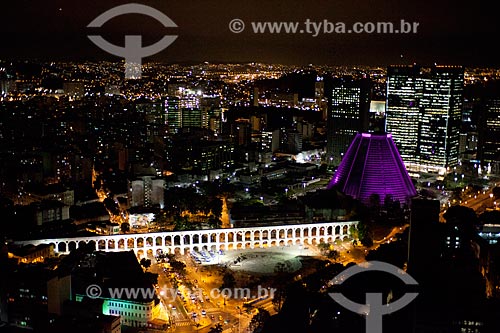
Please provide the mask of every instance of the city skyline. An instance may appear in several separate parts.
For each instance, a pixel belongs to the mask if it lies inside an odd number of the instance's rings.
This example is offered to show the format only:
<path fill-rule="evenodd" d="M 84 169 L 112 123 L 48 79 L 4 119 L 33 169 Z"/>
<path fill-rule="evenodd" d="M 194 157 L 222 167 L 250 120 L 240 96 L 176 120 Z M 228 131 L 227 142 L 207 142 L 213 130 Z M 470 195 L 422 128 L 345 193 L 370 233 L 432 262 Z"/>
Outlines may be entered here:
<path fill-rule="evenodd" d="M 382 65 L 412 63 L 416 62 L 425 64 L 440 63 L 470 66 L 499 66 L 499 62 L 490 48 L 491 42 L 500 30 L 495 23 L 494 12 L 484 4 L 449 1 L 443 1 L 438 4 L 429 1 L 393 5 L 380 0 L 369 4 L 333 3 L 329 1 L 316 1 L 310 4 L 304 4 L 297 0 L 284 4 L 278 1 L 263 4 L 256 1 L 245 2 L 211 1 L 202 3 L 191 1 L 142 1 L 141 3 L 157 9 L 164 13 L 176 23 L 179 28 L 164 28 L 155 20 L 142 15 L 131 15 L 115 18 L 100 29 L 86 27 L 92 20 L 105 11 L 126 2 L 110 0 L 93 5 L 79 1 L 69 3 L 57 0 L 33 3 L 25 1 L 7 2 L 1 15 L 5 30 L 3 44 L 3 57 L 25 57 L 52 60 L 58 59 L 75 60 L 89 59 L 98 60 L 112 60 L 116 59 L 98 48 L 86 37 L 91 33 L 99 32 L 112 42 L 123 45 L 124 34 L 143 35 L 144 44 L 151 44 L 160 39 L 165 33 L 178 35 L 177 39 L 168 49 L 146 60 L 171 63 L 191 61 L 230 62 L 257 62 L 295 64 L 329 64 L 350 65 L 357 64 Z M 308 19 L 319 22 L 326 19 L 333 22 L 397 22 L 403 20 L 420 23 L 416 34 L 323 34 L 313 37 L 308 34 L 267 33 L 255 34 L 248 31 L 251 21 L 303 22 Z M 229 22 L 236 17 L 246 22 L 247 29 L 238 35 L 228 29 Z"/>

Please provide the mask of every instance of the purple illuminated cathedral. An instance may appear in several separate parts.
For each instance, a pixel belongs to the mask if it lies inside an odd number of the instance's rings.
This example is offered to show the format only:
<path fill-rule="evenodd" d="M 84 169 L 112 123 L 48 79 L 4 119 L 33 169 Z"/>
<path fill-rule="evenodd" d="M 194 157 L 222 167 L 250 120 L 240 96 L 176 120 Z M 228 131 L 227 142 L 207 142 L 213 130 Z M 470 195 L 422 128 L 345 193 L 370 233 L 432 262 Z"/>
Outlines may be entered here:
<path fill-rule="evenodd" d="M 366 204 L 370 203 L 370 196 L 377 193 L 382 203 L 388 194 L 392 196 L 393 200 L 398 200 L 401 204 L 408 203 L 410 198 L 416 195 L 416 190 L 407 172 L 404 164 L 392 138 L 391 134 L 372 134 L 365 133 L 361 134 L 357 134 L 353 141 L 349 147 L 328 187 L 329 188 L 335 187 L 342 192 L 355 198 Z"/>

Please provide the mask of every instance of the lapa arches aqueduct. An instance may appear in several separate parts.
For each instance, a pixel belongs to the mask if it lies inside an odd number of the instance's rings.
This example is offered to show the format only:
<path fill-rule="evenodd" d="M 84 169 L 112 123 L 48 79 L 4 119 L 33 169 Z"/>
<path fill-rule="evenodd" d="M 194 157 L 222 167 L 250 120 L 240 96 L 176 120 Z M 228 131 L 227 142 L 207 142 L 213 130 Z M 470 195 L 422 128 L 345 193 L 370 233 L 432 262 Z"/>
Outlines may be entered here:
<path fill-rule="evenodd" d="M 353 224 L 357 227 L 358 221 L 345 221 L 341 222 L 332 222 L 275 226 L 219 229 L 132 234 L 105 235 L 82 237 L 47 239 L 16 241 L 17 245 L 35 245 L 48 244 L 53 246 L 55 253 L 60 254 L 66 254 L 75 249 L 90 243 L 95 244 L 96 251 L 128 251 L 132 250 L 139 256 L 151 256 L 161 252 L 186 254 L 188 251 L 213 250 L 251 249 L 269 247 L 275 247 L 291 245 L 313 245 L 321 243 L 331 243 L 337 240 L 344 240 L 350 237 L 350 228 Z"/>

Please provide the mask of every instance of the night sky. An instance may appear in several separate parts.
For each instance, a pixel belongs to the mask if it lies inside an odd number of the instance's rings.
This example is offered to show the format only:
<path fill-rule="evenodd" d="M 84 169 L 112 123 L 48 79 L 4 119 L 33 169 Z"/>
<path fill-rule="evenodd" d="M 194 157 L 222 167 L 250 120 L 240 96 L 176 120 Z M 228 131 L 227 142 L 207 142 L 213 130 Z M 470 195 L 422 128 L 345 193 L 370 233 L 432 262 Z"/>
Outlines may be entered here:
<path fill-rule="evenodd" d="M 2 0 L 0 19 L 2 29 L 0 49 L 0 58 L 39 58 L 47 60 L 115 60 L 119 58 L 106 54 L 86 38 L 87 34 L 99 34 L 111 42 L 123 45 L 123 36 L 127 34 L 143 35 L 143 44 L 150 45 L 166 34 L 179 36 L 172 46 L 147 60 L 170 62 L 210 61 L 215 62 L 265 62 L 269 63 L 350 65 L 357 64 L 380 65 L 417 62 L 422 63 L 461 64 L 469 66 L 500 65 L 500 56 L 494 51 L 494 45 L 500 43 L 500 21 L 491 1 L 446 1 L 417 0 L 413 1 L 397 0 L 314 0 L 310 1 L 290 0 L 283 1 L 229 0 L 166 0 L 134 1 L 157 8 L 177 23 L 178 28 L 165 28 L 152 18 L 141 15 L 126 15 L 110 20 L 100 29 L 91 29 L 86 27 L 93 19 L 112 7 L 130 2 L 114 0 L 84 1 L 77 0 Z M 323 34 L 315 38 L 307 34 L 285 35 L 257 35 L 250 32 L 249 21 L 304 21 L 308 18 L 319 21 L 326 19 L 332 22 L 344 21 L 349 24 L 359 21 L 415 21 L 421 23 L 417 35 L 347 35 Z M 242 34 L 234 34 L 229 31 L 228 24 L 232 18 L 240 18 L 247 22 L 247 29 Z"/>

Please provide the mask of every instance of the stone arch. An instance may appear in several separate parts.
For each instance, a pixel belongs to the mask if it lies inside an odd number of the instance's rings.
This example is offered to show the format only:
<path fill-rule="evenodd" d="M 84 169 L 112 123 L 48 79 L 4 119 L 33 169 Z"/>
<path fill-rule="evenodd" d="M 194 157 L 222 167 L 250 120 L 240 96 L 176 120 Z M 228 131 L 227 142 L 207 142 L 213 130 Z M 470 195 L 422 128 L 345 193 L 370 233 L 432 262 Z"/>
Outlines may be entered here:
<path fill-rule="evenodd" d="M 311 236 L 315 237 L 316 235 L 317 237 L 317 227 L 312 227 L 311 230 Z"/>
<path fill-rule="evenodd" d="M 261 232 L 261 240 L 265 240 L 269 239 L 269 234 L 268 230 L 264 230 L 262 231 Z"/>
<path fill-rule="evenodd" d="M 261 231 L 257 230 L 256 229 L 253 233 L 254 237 L 254 240 L 260 240 L 261 238 Z"/>
<path fill-rule="evenodd" d="M 234 233 L 232 232 L 228 232 L 227 235 L 227 242 L 234 242 Z"/>
<path fill-rule="evenodd" d="M 289 246 L 293 245 L 293 240 L 289 239 L 287 242 L 287 246 Z"/>
<path fill-rule="evenodd" d="M 210 236 L 210 242 L 212 243 L 217 242 L 217 234 L 215 233 L 211 233 Z"/>
<path fill-rule="evenodd" d="M 207 244 L 208 242 L 208 235 L 206 234 L 202 234 L 201 237 L 201 243 L 203 244 Z"/>
<path fill-rule="evenodd" d="M 325 234 L 325 227 L 320 227 L 319 230 L 319 236 L 324 236 Z"/>
<path fill-rule="evenodd" d="M 143 248 L 145 244 L 143 243 L 145 243 L 143 237 L 140 237 L 136 238 L 137 249 L 138 248 Z"/>
<path fill-rule="evenodd" d="M 336 226 L 335 229 L 335 233 L 336 235 L 340 235 L 340 229 L 341 231 L 340 226 Z"/>
<path fill-rule="evenodd" d="M 108 239 L 107 243 L 108 247 L 108 250 L 114 250 L 115 248 L 115 240 L 113 239 Z"/>
<path fill-rule="evenodd" d="M 172 244 L 172 236 L 165 236 L 164 238 L 164 242 L 165 246 L 173 245 Z"/>
<path fill-rule="evenodd" d="M 155 239 L 155 246 L 163 246 L 163 240 L 161 236 L 157 236 Z"/>
<path fill-rule="evenodd" d="M 146 253 L 146 257 L 149 258 L 149 259 L 154 257 L 153 249 L 148 249 Z"/>
<path fill-rule="evenodd" d="M 229 243 L 228 246 L 228 250 L 233 250 L 234 247 L 232 243 Z"/>
<path fill-rule="evenodd" d="M 286 238 L 291 238 L 295 237 L 292 235 L 294 234 L 293 229 L 287 229 L 287 234 Z M 300 238 L 300 233 L 299 236 Z"/>
<path fill-rule="evenodd" d="M 144 250 L 140 249 L 137 251 L 137 258 L 140 259 L 144 258 Z"/>
<path fill-rule="evenodd" d="M 77 245 L 75 241 L 70 241 L 68 244 L 68 252 L 71 252 L 76 249 Z"/>
<path fill-rule="evenodd" d="M 181 248 L 179 247 L 174 247 L 174 255 L 180 255 L 181 253 Z"/>
<path fill-rule="evenodd" d="M 100 239 L 98 242 L 98 248 L 96 249 L 101 250 L 105 250 L 106 248 L 106 241 L 104 239 Z"/>
<path fill-rule="evenodd" d="M 87 243 L 86 242 L 82 240 L 83 241 L 79 241 L 78 244 L 78 248 L 82 248 L 86 246 Z"/>
<path fill-rule="evenodd" d="M 245 249 L 249 249 L 253 248 L 252 244 L 250 242 L 246 242 L 248 243 L 245 243 Z"/>
<path fill-rule="evenodd" d="M 118 241 L 118 249 L 124 250 L 125 248 L 125 239 L 121 238 Z"/>
<path fill-rule="evenodd" d="M 153 238 L 151 237 L 147 237 L 146 240 L 146 246 L 148 246 L 148 247 L 153 245 Z"/>
<path fill-rule="evenodd" d="M 286 234 L 284 229 L 280 229 L 278 233 L 278 238 L 280 239 L 284 239 Z"/>
<path fill-rule="evenodd" d="M 245 234 L 245 238 L 244 236 L 245 241 L 247 241 L 251 240 L 251 236 L 252 236 L 250 231 L 246 231 Z"/>
<path fill-rule="evenodd" d="M 333 235 L 333 226 L 329 226 L 328 225 L 326 234 L 329 236 Z"/>
<path fill-rule="evenodd" d="M 279 242 L 279 246 L 282 247 L 286 246 L 285 245 L 285 241 L 284 240 L 280 240 Z"/>
<path fill-rule="evenodd" d="M 62 242 L 58 243 L 57 247 L 57 251 L 60 252 L 67 252 L 67 244 L 65 242 Z"/>
<path fill-rule="evenodd" d="M 277 239 L 277 232 L 274 228 L 272 231 L 271 229 L 271 234 L 270 238 L 273 239 Z"/>
<path fill-rule="evenodd" d="M 343 227 L 343 232 L 342 233 L 343 235 L 347 235 L 348 233 L 348 227 L 349 226 L 345 225 Z"/>
<path fill-rule="evenodd" d="M 223 242 L 222 243 L 226 242 L 226 233 L 222 232 L 219 235 L 219 242 Z"/>
<path fill-rule="evenodd" d="M 309 237 L 309 228 L 304 228 L 303 231 L 303 236 L 305 237 Z"/>
<path fill-rule="evenodd" d="M 171 245 L 179 245 L 181 244 L 180 239 L 181 241 L 181 236 L 179 235 L 175 235 L 173 238 L 173 244 Z M 180 247 L 179 250 L 180 252 Z"/>
<path fill-rule="evenodd" d="M 240 243 L 238 242 L 236 246 L 237 249 L 242 249 L 242 243 Z"/>
<path fill-rule="evenodd" d="M 198 234 L 194 234 L 193 236 L 192 234 L 192 244 L 199 244 L 200 242 L 200 238 Z"/>
<path fill-rule="evenodd" d="M 135 245 L 135 241 L 134 238 L 128 238 L 127 241 L 127 249 L 134 249 Z"/>

